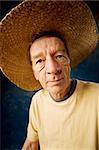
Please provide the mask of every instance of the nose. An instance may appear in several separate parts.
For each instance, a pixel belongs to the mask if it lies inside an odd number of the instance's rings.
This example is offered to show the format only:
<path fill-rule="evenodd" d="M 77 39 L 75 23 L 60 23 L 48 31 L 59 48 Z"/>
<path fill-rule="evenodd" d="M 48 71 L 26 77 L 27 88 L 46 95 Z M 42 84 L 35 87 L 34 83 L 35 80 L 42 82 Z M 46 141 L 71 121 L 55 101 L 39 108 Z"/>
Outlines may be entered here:
<path fill-rule="evenodd" d="M 46 73 L 48 74 L 52 74 L 56 75 L 61 74 L 62 71 L 61 68 L 60 64 L 55 60 L 53 59 L 55 58 L 49 57 L 46 59 L 45 69 L 46 67 Z"/>

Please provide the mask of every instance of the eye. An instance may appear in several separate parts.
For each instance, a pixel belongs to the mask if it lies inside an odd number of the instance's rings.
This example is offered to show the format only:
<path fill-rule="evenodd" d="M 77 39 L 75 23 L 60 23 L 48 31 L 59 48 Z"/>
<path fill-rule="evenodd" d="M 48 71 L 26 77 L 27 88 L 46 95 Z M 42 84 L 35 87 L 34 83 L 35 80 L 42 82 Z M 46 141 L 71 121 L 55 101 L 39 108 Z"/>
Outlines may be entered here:
<path fill-rule="evenodd" d="M 42 61 L 44 60 L 40 59 L 36 61 L 36 64 L 44 62 Z"/>
<path fill-rule="evenodd" d="M 57 54 L 56 59 L 61 59 L 65 57 L 62 55 L 58 55 Z"/>

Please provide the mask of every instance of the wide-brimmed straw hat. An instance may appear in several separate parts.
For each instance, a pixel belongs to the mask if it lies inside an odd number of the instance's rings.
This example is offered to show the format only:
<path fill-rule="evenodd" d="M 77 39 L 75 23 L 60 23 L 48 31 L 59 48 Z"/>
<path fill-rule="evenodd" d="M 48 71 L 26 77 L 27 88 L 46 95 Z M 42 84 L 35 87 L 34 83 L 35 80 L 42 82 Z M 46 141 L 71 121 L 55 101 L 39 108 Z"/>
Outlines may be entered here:
<path fill-rule="evenodd" d="M 33 74 L 32 69 L 29 58 L 29 46 L 32 40 L 33 35 L 39 32 L 55 30 L 60 32 L 65 40 L 66 40 L 69 51 L 71 62 L 71 67 L 75 66 L 88 56 L 95 47 L 97 42 L 96 27 L 95 21 L 91 11 L 85 2 L 81 1 L 80 2 L 70 1 L 46 1 L 41 0 L 43 1 L 26 0 L 13 9 L 5 16 L 1 22 L 0 26 L 1 30 L 0 37 L 0 46 L 1 60 L 0 65 L 2 70 L 7 77 L 15 84 L 23 89 L 28 90 L 36 90 L 41 88 L 41 86 L 38 81 L 37 82 Z"/>

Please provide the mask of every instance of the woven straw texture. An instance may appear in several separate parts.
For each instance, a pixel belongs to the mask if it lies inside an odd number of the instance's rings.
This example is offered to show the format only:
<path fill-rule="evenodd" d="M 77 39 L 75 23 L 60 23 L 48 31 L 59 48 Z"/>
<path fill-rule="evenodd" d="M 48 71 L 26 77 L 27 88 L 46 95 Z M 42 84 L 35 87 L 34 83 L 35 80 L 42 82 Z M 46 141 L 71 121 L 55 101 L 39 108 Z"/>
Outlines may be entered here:
<path fill-rule="evenodd" d="M 41 88 L 40 84 L 35 79 L 32 70 L 29 58 L 29 46 L 31 42 L 32 38 L 32 36 L 38 32 L 40 32 L 50 30 L 55 30 L 61 32 L 61 33 L 66 40 L 70 55 L 71 61 L 71 67 L 75 66 L 76 65 L 89 55 L 94 48 L 96 44 L 97 40 L 96 31 L 96 27 L 94 19 L 92 14 L 90 10 L 87 5 L 83 2 L 67 1 L 40 1 L 26 0 L 16 7 L 9 12 L 3 19 L 0 24 L 0 59 L 1 60 L 0 65 L 2 70 L 7 77 L 14 83 L 19 87 L 26 90 L 36 90 Z"/>

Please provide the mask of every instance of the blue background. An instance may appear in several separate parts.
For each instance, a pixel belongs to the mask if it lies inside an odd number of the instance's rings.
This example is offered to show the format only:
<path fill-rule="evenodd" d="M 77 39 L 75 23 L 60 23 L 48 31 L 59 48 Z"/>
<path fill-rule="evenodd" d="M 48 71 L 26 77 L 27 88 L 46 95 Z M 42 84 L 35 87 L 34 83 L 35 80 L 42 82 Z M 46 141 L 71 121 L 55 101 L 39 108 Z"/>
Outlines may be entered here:
<path fill-rule="evenodd" d="M 10 149 L 15 150 L 21 149 L 21 147 L 24 141 L 26 134 L 27 125 L 28 121 L 28 111 L 31 100 L 31 98 L 34 93 L 34 91 L 27 92 L 17 87 L 12 83 L 1 73 L 1 117 L 1 149 L 3 150 L 7 149 L 8 150 Z M 93 52 L 89 57 L 80 64 L 71 70 L 71 77 L 74 78 L 79 79 L 96 82 L 99 83 L 99 46 L 98 44 L 96 48 Z M 20 2 L 18 1 L 8 1 L 3 2 L 2 0 L 1 5 L 2 19 L 8 11 L 9 12 L 11 8 L 12 8 L 18 4 Z M 99 15 L 99 9 L 98 11 L 99 2 L 95 2 L 97 1 L 93 2 L 87 2 L 91 9 L 96 19 L 97 23 L 97 30 L 99 27 L 98 28 Z"/>

